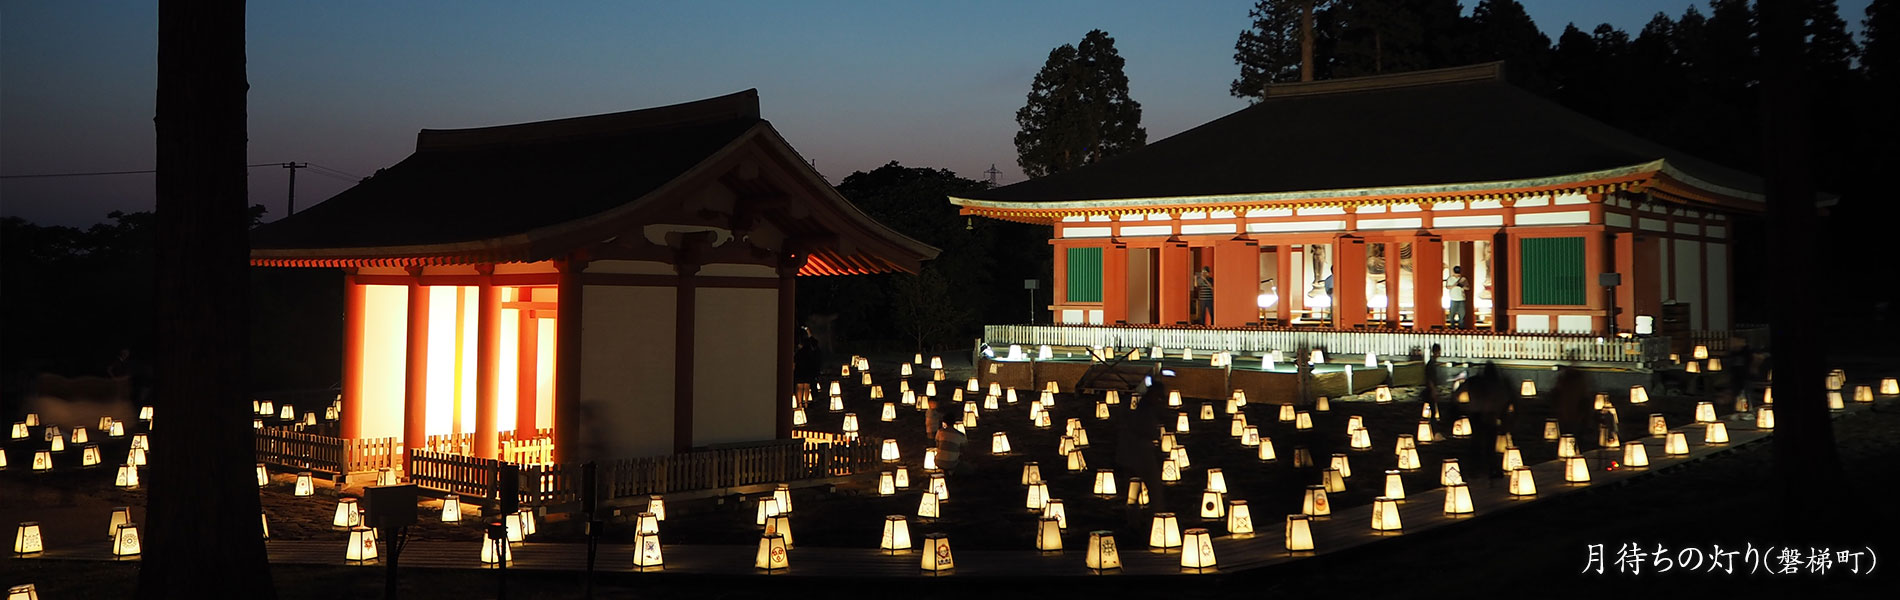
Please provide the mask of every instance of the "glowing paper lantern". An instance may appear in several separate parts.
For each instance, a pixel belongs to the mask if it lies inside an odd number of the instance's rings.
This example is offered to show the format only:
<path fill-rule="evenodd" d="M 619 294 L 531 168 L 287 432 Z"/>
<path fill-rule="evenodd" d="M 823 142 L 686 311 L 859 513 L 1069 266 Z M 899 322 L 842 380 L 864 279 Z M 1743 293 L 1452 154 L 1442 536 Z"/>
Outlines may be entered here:
<path fill-rule="evenodd" d="M 293 496 L 302 497 L 314 496 L 314 486 L 312 477 L 310 472 L 307 471 L 298 473 L 293 492 Z"/>
<path fill-rule="evenodd" d="M 65 437 L 56 433 L 52 438 L 49 450 L 51 452 L 57 453 L 65 451 Z"/>
<path fill-rule="evenodd" d="M 937 469 L 936 458 L 938 452 L 936 448 L 926 448 L 924 458 L 924 469 L 928 471 Z"/>
<path fill-rule="evenodd" d="M 376 485 L 380 486 L 397 485 L 399 482 L 396 471 L 390 467 L 380 467 L 378 472 Z"/>
<path fill-rule="evenodd" d="M 829 383 L 828 390 L 828 395 L 835 397 L 838 397 L 842 395 L 842 391 L 840 383 L 837 381 L 833 381 Z"/>
<path fill-rule="evenodd" d="M 1407 471 L 1418 470 L 1421 466 L 1420 460 L 1416 447 L 1408 447 L 1401 450 L 1398 454 L 1397 465 L 1399 469 Z"/>
<path fill-rule="evenodd" d="M 1668 434 L 1668 429 L 1666 419 L 1662 413 L 1653 413 L 1649 414 L 1648 435 L 1660 436 Z"/>
<path fill-rule="evenodd" d="M 1502 468 L 1507 471 L 1524 465 L 1520 451 L 1515 447 L 1508 447 L 1503 454 L 1502 464 Z"/>
<path fill-rule="evenodd" d="M 1320 396 L 1316 399 L 1314 410 L 1318 412 L 1330 412 L 1330 407 L 1328 396 Z"/>
<path fill-rule="evenodd" d="M 954 565 L 953 554 L 946 534 L 940 533 L 933 533 L 925 535 L 925 545 L 920 567 L 925 571 L 938 572 L 952 569 Z"/>
<path fill-rule="evenodd" d="M 340 529 L 347 529 L 362 524 L 361 515 L 358 510 L 357 498 L 340 498 L 333 514 L 332 527 Z"/>
<path fill-rule="evenodd" d="M 1684 372 L 1693 374 L 1702 372 L 1702 370 L 1699 362 L 1693 361 L 1684 364 Z"/>
<path fill-rule="evenodd" d="M 1686 455 L 1688 451 L 1686 440 L 1686 435 L 1680 431 L 1672 431 L 1667 433 L 1665 444 L 1665 454 L 1671 456 Z"/>
<path fill-rule="evenodd" d="M 1151 548 L 1162 549 L 1178 549 L 1183 545 L 1177 517 L 1173 512 L 1157 512 L 1152 516 L 1149 544 Z"/>
<path fill-rule="evenodd" d="M 893 471 L 883 471 L 879 474 L 879 478 L 876 492 L 878 496 L 889 496 L 894 495 L 896 491 L 895 484 L 895 475 Z"/>
<path fill-rule="evenodd" d="M 10 439 L 16 440 L 25 439 L 29 436 L 28 425 L 23 421 L 12 424 Z"/>
<path fill-rule="evenodd" d="M 1508 482 L 1508 493 L 1513 496 L 1535 496 L 1537 492 L 1532 472 L 1529 468 L 1521 466 L 1511 471 Z"/>
<path fill-rule="evenodd" d="M 1456 483 L 1463 483 L 1462 473 L 1459 467 L 1458 459 L 1452 458 L 1448 458 L 1442 460 L 1441 467 L 1441 485 L 1446 486 Z"/>
<path fill-rule="evenodd" d="M 457 523 L 461 521 L 462 515 L 459 496 L 455 495 L 450 495 L 444 500 L 440 518 L 443 523 Z"/>
<path fill-rule="evenodd" d="M 1185 469 L 1191 466 L 1185 446 L 1177 445 L 1172 451 L 1170 455 L 1178 467 Z"/>
<path fill-rule="evenodd" d="M 1228 492 L 1228 490 L 1223 472 L 1220 468 L 1207 468 L 1208 488 L 1224 494 Z"/>
<path fill-rule="evenodd" d="M 1772 406 L 1762 406 L 1757 409 L 1756 422 L 1757 429 L 1764 430 L 1772 430 L 1774 427 L 1774 412 Z"/>
<path fill-rule="evenodd" d="M 512 562 L 512 548 L 510 544 L 494 539 L 491 533 L 484 528 L 482 547 L 479 554 L 479 560 L 481 564 L 496 564 L 502 562 Z"/>
<path fill-rule="evenodd" d="M 1005 455 L 1011 451 L 1010 443 L 1006 432 L 995 432 L 992 436 L 992 444 L 991 451 L 993 455 Z"/>
<path fill-rule="evenodd" d="M 755 558 L 755 567 L 770 572 L 788 568 L 788 559 L 787 548 L 782 534 L 762 534 L 758 547 L 758 551 Z"/>
<path fill-rule="evenodd" d="M 1029 485 L 1026 493 L 1024 506 L 1031 511 L 1041 511 L 1049 499 L 1049 494 L 1046 482 L 1040 481 L 1035 481 Z"/>
<path fill-rule="evenodd" d="M 907 466 L 899 466 L 895 472 L 895 484 L 897 489 L 902 490 L 908 489 L 910 485 L 908 470 Z M 788 507 L 783 512 L 790 513 L 789 493 L 781 500 L 781 506 Z"/>
<path fill-rule="evenodd" d="M 651 513 L 655 516 L 657 521 L 665 521 L 667 518 L 665 505 L 663 495 L 650 495 L 646 511 Z"/>
<path fill-rule="evenodd" d="M 1368 430 L 1363 428 L 1352 429 L 1349 444 L 1352 449 L 1357 450 L 1366 450 L 1370 448 L 1371 444 Z M 1421 425 L 1427 427 L 1426 422 L 1421 422 Z"/>
<path fill-rule="evenodd" d="M 1097 469 L 1096 476 L 1093 485 L 1092 493 L 1105 498 L 1113 497 L 1117 494 L 1117 490 L 1113 471 L 1108 469 Z"/>
<path fill-rule="evenodd" d="M 1178 408 L 1182 405 L 1182 397 L 1179 390 L 1169 390 L 1167 407 Z"/>
<path fill-rule="evenodd" d="M 1065 505 L 1061 499 L 1051 498 L 1046 502 L 1042 512 L 1042 517 L 1047 518 L 1055 518 L 1059 523 L 1059 527 L 1066 530 L 1068 523 L 1067 524 Z"/>
<path fill-rule="evenodd" d="M 128 455 L 126 463 L 137 467 L 141 467 L 147 465 L 146 449 L 134 447 L 128 450 Z"/>
<path fill-rule="evenodd" d="M 919 518 L 935 518 L 939 516 L 937 497 L 935 493 L 927 492 L 922 493 L 917 512 Z"/>
<path fill-rule="evenodd" d="M 1302 445 L 1296 445 L 1294 452 L 1293 466 L 1296 468 L 1308 468 L 1314 466 L 1313 460 L 1309 449 Z"/>
<path fill-rule="evenodd" d="M 796 408 L 793 412 L 793 424 L 796 426 L 805 426 L 808 422 L 807 414 L 803 408 Z"/>
<path fill-rule="evenodd" d="M 1636 385 L 1630 387 L 1630 404 L 1642 404 L 1647 403 L 1649 399 L 1645 387 L 1641 385 Z"/>
<path fill-rule="evenodd" d="M 1423 419 L 1431 419 L 1433 416 L 1433 404 L 1426 402 L 1421 404 L 1421 412 L 1420 417 Z"/>
<path fill-rule="evenodd" d="M 882 404 L 880 416 L 880 420 L 884 422 L 891 422 L 895 420 L 896 417 L 895 404 L 888 402 Z"/>
<path fill-rule="evenodd" d="M 842 431 L 846 433 L 855 433 L 860 431 L 858 420 L 855 413 L 845 413 L 842 425 Z"/>
<path fill-rule="evenodd" d="M 900 451 L 896 439 L 886 439 L 882 441 L 880 456 L 881 460 L 885 462 L 897 462 L 901 460 Z"/>
<path fill-rule="evenodd" d="M 840 412 L 844 409 L 842 397 L 838 395 L 830 395 L 828 405 L 827 411 L 831 412 Z"/>
<path fill-rule="evenodd" d="M 1338 454 L 1336 453 L 1331 456 L 1330 468 L 1339 471 L 1341 478 L 1350 478 L 1352 474 L 1349 457 L 1344 454 Z"/>
<path fill-rule="evenodd" d="M 1880 395 L 1900 395 L 1900 379 L 1889 377 L 1881 379 L 1879 391 Z"/>
<path fill-rule="evenodd" d="M 1331 514 L 1330 507 L 1327 497 L 1327 491 L 1323 485 L 1309 485 L 1303 498 L 1301 514 L 1313 516 L 1327 516 Z"/>
<path fill-rule="evenodd" d="M 1344 479 L 1337 469 L 1328 468 L 1322 471 L 1322 484 L 1328 493 L 1336 493 L 1343 492 L 1345 488 Z"/>
<path fill-rule="evenodd" d="M 1045 517 L 1038 520 L 1037 527 L 1037 533 L 1035 537 L 1035 546 L 1038 551 L 1045 552 L 1061 552 L 1062 544 L 1060 532 L 1060 524 L 1056 518 Z"/>
<path fill-rule="evenodd" d="M 1713 404 L 1709 402 L 1698 402 L 1695 411 L 1695 421 L 1701 423 L 1708 423 L 1717 421 Z"/>
<path fill-rule="evenodd" d="M 1583 483 L 1587 484 L 1590 480 L 1590 473 L 1586 459 L 1580 456 L 1573 456 L 1564 459 L 1564 480 L 1569 483 Z"/>
<path fill-rule="evenodd" d="M 119 466 L 115 479 L 115 486 L 122 488 L 136 488 L 139 484 L 137 467 L 128 464 Z M 36 458 L 36 467 L 37 465 L 37 457 Z"/>
<path fill-rule="evenodd" d="M 1146 484 L 1139 477 L 1131 477 L 1128 481 L 1127 489 L 1126 504 L 1144 507 L 1149 504 L 1149 496 Z"/>
<path fill-rule="evenodd" d="M 1575 438 L 1573 435 L 1566 434 L 1560 437 L 1557 452 L 1558 459 L 1566 459 L 1579 456 Z"/>
<path fill-rule="evenodd" d="M 1199 514 L 1202 519 L 1212 519 L 1225 517 L 1225 504 L 1224 493 L 1212 489 L 1204 490 L 1199 510 Z"/>
<path fill-rule="evenodd" d="M 1429 442 L 1435 438 L 1435 434 L 1430 420 L 1420 420 L 1416 428 L 1414 436 L 1415 441 L 1422 441 Z"/>
<path fill-rule="evenodd" d="M 941 472 L 931 473 L 929 482 L 927 488 L 930 492 L 934 493 L 938 502 L 946 502 L 950 500 L 948 492 L 946 480 Z"/>
<path fill-rule="evenodd" d="M 1712 445 L 1724 444 L 1728 443 L 1729 439 L 1727 432 L 1726 423 L 1719 421 L 1707 424 L 1705 432 L 1705 443 Z"/>
<path fill-rule="evenodd" d="M 111 549 L 112 556 L 124 558 L 122 557 L 136 556 L 141 553 L 141 546 L 138 531 L 136 524 L 128 522 L 117 526 L 113 538 Z"/>
<path fill-rule="evenodd" d="M 1387 470 L 1385 481 L 1385 496 L 1398 500 L 1404 500 L 1406 497 L 1402 479 L 1398 470 Z"/>
<path fill-rule="evenodd" d="M 768 495 L 759 498 L 757 502 L 757 508 L 755 512 L 755 525 L 759 526 L 763 526 L 767 518 L 781 514 L 776 498 L 772 496 Z"/>
<path fill-rule="evenodd" d="M 1285 547 L 1290 552 L 1305 552 L 1314 550 L 1314 543 L 1311 531 L 1310 518 L 1306 513 L 1296 515 L 1288 515 L 1283 533 Z"/>
<path fill-rule="evenodd" d="M 1375 390 L 1375 402 L 1381 404 L 1392 403 L 1393 397 L 1389 387 L 1386 385 L 1379 385 Z"/>
<path fill-rule="evenodd" d="M 929 367 L 933 370 L 940 370 L 944 368 L 941 356 L 934 356 L 930 358 Z"/>
<path fill-rule="evenodd" d="M 1020 485 L 1027 486 L 1042 480 L 1038 463 L 1031 461 L 1027 461 L 1023 464 L 1020 476 Z"/>
<path fill-rule="evenodd" d="M 1520 396 L 1528 398 L 1537 396 L 1536 387 L 1533 380 L 1529 379 L 1523 379 L 1520 385 Z"/>
<path fill-rule="evenodd" d="M 1311 414 L 1306 411 L 1300 411 L 1296 413 L 1295 426 L 1295 430 L 1309 430 L 1313 428 L 1313 424 Z"/>
<path fill-rule="evenodd" d="M 1865 385 L 1857 385 L 1854 389 L 1854 394 L 1853 398 L 1856 403 L 1870 403 L 1874 401 L 1873 387 Z"/>
<path fill-rule="evenodd" d="M 1277 419 L 1281 422 L 1293 422 L 1296 418 L 1296 408 L 1291 404 L 1281 404 L 1279 410 Z"/>
<path fill-rule="evenodd" d="M 346 549 L 346 560 L 360 562 L 377 559 L 378 555 L 374 530 L 370 528 L 359 525 L 350 530 L 348 542 Z"/>
<path fill-rule="evenodd" d="M 1446 515 L 1451 516 L 1472 514 L 1475 509 L 1467 485 L 1461 481 L 1447 486 L 1443 510 Z"/>
<path fill-rule="evenodd" d="M 1626 468 L 1646 468 L 1649 464 L 1646 448 L 1642 442 L 1638 441 L 1631 441 L 1624 444 L 1623 465 Z"/>
<path fill-rule="evenodd" d="M 72 432 L 70 438 L 70 442 L 75 445 L 82 445 L 89 442 L 89 435 L 86 428 L 82 427 L 75 427 Z"/>
<path fill-rule="evenodd" d="M 81 448 L 81 467 L 92 467 L 100 464 L 100 448 L 95 444 L 88 444 Z"/>
<path fill-rule="evenodd" d="M 1259 446 L 1261 442 L 1257 426 L 1251 425 L 1247 425 L 1242 429 L 1241 442 L 1244 447 L 1252 447 Z"/>
<path fill-rule="evenodd" d="M 20 523 L 17 529 L 13 550 L 16 555 L 25 555 L 41 553 L 44 549 L 40 524 L 36 521 L 27 521 Z"/>
<path fill-rule="evenodd" d="M 1402 531 L 1402 524 L 1398 510 L 1398 500 L 1388 497 L 1381 496 L 1376 498 L 1372 510 L 1371 527 L 1376 532 Z"/>
<path fill-rule="evenodd" d="M 1216 567 L 1216 560 L 1211 543 L 1211 537 L 1205 528 L 1193 528 L 1186 531 L 1181 560 L 1181 566 L 1185 569 L 1203 570 Z"/>
<path fill-rule="evenodd" d="M 31 583 L 10 586 L 6 596 L 6 600 L 39 600 L 35 584 Z"/>
<path fill-rule="evenodd" d="M 1085 563 L 1088 568 L 1098 572 L 1122 568 L 1112 531 L 1104 530 L 1091 531 L 1085 559 Z"/>
<path fill-rule="evenodd" d="M 664 562 L 662 546 L 659 535 L 657 532 L 637 532 L 635 536 L 635 547 L 633 557 L 633 565 L 640 569 L 658 569 L 664 567 Z"/>
<path fill-rule="evenodd" d="M 884 522 L 879 548 L 889 554 L 895 554 L 911 549 L 911 541 L 907 521 L 903 515 L 888 515 Z"/>
<path fill-rule="evenodd" d="M 1841 393 L 1837 390 L 1831 390 L 1827 392 L 1827 401 L 1829 410 L 1834 411 L 1844 410 L 1844 403 Z"/>
<path fill-rule="evenodd" d="M 1472 435 L 1472 425 L 1468 417 L 1461 417 L 1454 421 L 1452 429 L 1452 436 L 1455 438 L 1466 438 Z"/>

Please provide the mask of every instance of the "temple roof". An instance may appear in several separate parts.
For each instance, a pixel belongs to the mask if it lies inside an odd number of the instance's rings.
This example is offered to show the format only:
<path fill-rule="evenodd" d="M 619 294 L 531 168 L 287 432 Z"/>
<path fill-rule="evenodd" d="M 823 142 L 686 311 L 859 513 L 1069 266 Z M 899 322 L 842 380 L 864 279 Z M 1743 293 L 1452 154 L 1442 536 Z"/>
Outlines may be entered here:
<path fill-rule="evenodd" d="M 1215 204 L 1288 200 L 1481 196 L 1529 189 L 1587 191 L 1604 182 L 1630 183 L 1663 176 L 1675 184 L 1743 205 L 1760 205 L 1762 179 L 1692 157 L 1597 121 L 1502 81 L 1502 62 L 1400 74 L 1270 86 L 1263 102 L 1103 162 L 951 200 L 966 207 L 1099 209 L 1139 204 Z"/>
<path fill-rule="evenodd" d="M 645 203 L 677 186 L 669 185 L 708 168 L 710 163 L 760 155 L 780 156 L 799 181 L 795 191 L 767 190 L 763 192 L 798 197 L 829 217 L 826 228 L 815 223 L 780 224 L 789 233 L 807 233 L 818 239 L 877 238 L 877 244 L 850 244 L 851 248 L 876 247 L 887 256 L 849 256 L 816 252 L 814 266 L 850 263 L 856 267 L 826 273 L 914 270 L 917 262 L 934 257 L 938 251 L 871 220 L 823 182 L 760 115 L 756 89 L 720 97 L 643 110 L 483 128 L 420 131 L 415 153 L 328 200 L 252 231 L 252 263 L 264 266 L 317 266 L 453 264 L 544 260 L 614 235 L 593 222 L 624 217 L 630 205 Z"/>

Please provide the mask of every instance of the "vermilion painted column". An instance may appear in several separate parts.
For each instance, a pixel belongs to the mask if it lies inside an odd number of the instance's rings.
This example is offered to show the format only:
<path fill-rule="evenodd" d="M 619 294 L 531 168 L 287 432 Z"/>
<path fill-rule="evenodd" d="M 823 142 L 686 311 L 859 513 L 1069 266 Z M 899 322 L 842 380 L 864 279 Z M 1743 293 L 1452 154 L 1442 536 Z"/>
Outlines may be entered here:
<path fill-rule="evenodd" d="M 1068 245 L 1055 243 L 1060 240 L 1051 240 L 1053 260 L 1053 265 L 1051 295 L 1051 316 L 1049 323 L 1058 325 L 1063 324 L 1061 311 L 1052 307 L 1067 303 L 1068 298 L 1067 283 L 1067 265 Z M 1057 235 L 1060 236 L 1060 225 L 1057 225 Z"/>
<path fill-rule="evenodd" d="M 1235 238 L 1216 242 L 1213 250 L 1214 262 L 1214 313 L 1210 323 L 1218 327 L 1239 327 L 1259 324 L 1258 296 L 1260 279 L 1259 266 L 1259 246 L 1257 241 L 1249 238 Z"/>
<path fill-rule="evenodd" d="M 1349 235 L 1341 235 L 1335 239 L 1335 251 L 1333 280 L 1334 288 L 1331 310 L 1334 328 L 1349 329 L 1365 323 L 1366 311 L 1366 244 L 1363 238 Z M 1315 274 L 1323 279 L 1323 275 Z"/>
<path fill-rule="evenodd" d="M 1291 323 L 1294 298 L 1303 296 L 1304 290 L 1296 287 L 1298 279 L 1293 272 L 1293 245 L 1284 243 L 1276 246 L 1276 274 L 1275 289 L 1278 296 L 1276 304 L 1276 317 L 1278 326 L 1286 326 Z"/>
<path fill-rule="evenodd" d="M 585 258 L 572 257 L 557 264 L 558 273 L 554 368 L 555 370 L 553 415 L 554 461 L 578 461 L 579 401 L 583 320 L 583 285 L 581 279 L 586 263 Z"/>
<path fill-rule="evenodd" d="M 481 458 L 495 458 L 499 445 L 498 435 L 499 361 L 499 325 L 500 314 L 499 291 L 493 285 L 493 265 L 479 265 L 480 279 L 477 292 L 476 410 L 474 456 Z"/>
<path fill-rule="evenodd" d="M 1104 247 L 1102 264 L 1103 271 L 1102 280 L 1103 323 L 1109 325 L 1127 322 L 1129 310 L 1128 273 L 1128 249 L 1126 244 L 1111 239 Z"/>
<path fill-rule="evenodd" d="M 1400 296 L 1402 276 L 1402 244 L 1398 242 L 1388 242 L 1383 245 L 1386 259 L 1384 283 L 1384 294 L 1386 298 L 1386 326 L 1393 329 L 1402 327 L 1402 305 Z"/>
<path fill-rule="evenodd" d="M 1606 290 L 1598 284 L 1598 274 L 1605 272 L 1607 246 L 1604 242 L 1604 235 L 1599 232 L 1589 232 L 1584 235 L 1584 283 L 1586 306 L 1591 312 L 1592 333 L 1601 334 L 1608 330 Z"/>
<path fill-rule="evenodd" d="M 1636 299 L 1639 282 L 1639 268 L 1636 259 L 1635 235 L 1631 232 L 1612 233 L 1612 258 L 1615 271 L 1622 276 L 1621 284 L 1615 289 L 1615 309 L 1620 309 L 1621 313 L 1614 315 L 1617 331 L 1634 332 L 1634 318 L 1637 313 Z"/>
<path fill-rule="evenodd" d="M 539 367 L 538 363 L 539 349 L 539 328 L 542 321 L 533 317 L 529 309 L 520 309 L 519 316 L 517 342 L 517 376 L 516 417 L 514 428 L 516 438 L 532 436 L 540 426 L 538 421 Z M 532 288 L 520 287 L 517 299 L 521 302 L 530 302 Z"/>
<path fill-rule="evenodd" d="M 1493 289 L 1493 328 L 1497 331 L 1514 331 L 1510 318 L 1511 311 L 1520 302 L 1519 291 L 1514 284 L 1515 274 L 1519 268 L 1517 255 L 1510 246 L 1517 243 L 1517 237 L 1501 231 L 1494 236 L 1492 247 L 1493 256 L 1491 273 Z"/>
<path fill-rule="evenodd" d="M 1443 241 L 1438 236 L 1418 235 L 1412 240 L 1414 271 L 1413 303 L 1415 307 L 1414 330 L 1426 330 L 1445 324 L 1445 309 L 1443 303 L 1444 286 Z"/>
<path fill-rule="evenodd" d="M 429 288 L 420 284 L 420 268 L 411 268 L 412 279 L 408 289 L 405 387 L 403 429 L 403 446 L 408 450 L 423 448 L 426 440 L 426 403 L 429 326 Z M 410 473 L 408 454 L 406 450 L 403 458 L 404 473 Z"/>
<path fill-rule="evenodd" d="M 1159 266 L 1158 299 L 1160 317 L 1157 322 L 1163 325 L 1184 325 L 1188 323 L 1191 281 L 1188 243 L 1177 239 L 1170 239 L 1162 243 L 1158 251 Z"/>
<path fill-rule="evenodd" d="M 338 415 L 341 437 L 345 439 L 362 439 L 362 424 L 361 409 L 364 399 L 363 360 L 365 338 L 364 331 L 367 306 L 365 286 L 357 283 L 355 272 L 345 274 L 345 293 L 344 354 L 342 367 L 343 383 L 341 391 L 342 400 Z"/>

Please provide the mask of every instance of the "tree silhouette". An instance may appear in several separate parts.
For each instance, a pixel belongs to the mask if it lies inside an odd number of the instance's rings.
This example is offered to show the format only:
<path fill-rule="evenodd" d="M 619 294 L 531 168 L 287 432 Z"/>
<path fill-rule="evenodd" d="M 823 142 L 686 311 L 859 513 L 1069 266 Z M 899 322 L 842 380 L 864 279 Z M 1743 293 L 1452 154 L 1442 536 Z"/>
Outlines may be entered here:
<path fill-rule="evenodd" d="M 1015 116 L 1021 129 L 1013 139 L 1019 154 L 1018 163 L 1028 177 L 1038 177 L 1097 162 L 1145 145 L 1147 132 L 1141 126 L 1141 104 L 1130 98 L 1123 60 L 1116 51 L 1113 38 L 1100 29 L 1087 33 L 1079 45 L 1064 45 L 1053 49 L 1034 81 L 1025 106 Z"/>

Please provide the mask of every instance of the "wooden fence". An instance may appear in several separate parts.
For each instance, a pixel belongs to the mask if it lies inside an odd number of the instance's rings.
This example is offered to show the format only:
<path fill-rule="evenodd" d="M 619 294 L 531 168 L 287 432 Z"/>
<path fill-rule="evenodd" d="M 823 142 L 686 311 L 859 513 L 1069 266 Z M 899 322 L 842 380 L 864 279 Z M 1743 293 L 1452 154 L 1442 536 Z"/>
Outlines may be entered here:
<path fill-rule="evenodd" d="M 1332 353 L 1352 355 L 1375 353 L 1381 356 L 1405 356 L 1438 343 L 1445 358 L 1469 360 L 1502 359 L 1651 363 L 1668 358 L 1667 338 L 1624 339 L 1586 335 L 1472 332 L 1352 331 L 1286 328 L 1217 329 L 1146 326 L 1075 326 L 985 325 L 984 340 L 1000 354 L 1010 344 L 1033 346 L 1024 350 L 1033 357 L 1034 345 L 1134 348 L 1162 347 L 1167 349 L 1226 350 L 1255 355 L 1277 349 L 1289 353 L 1305 348 L 1322 348 Z"/>
<path fill-rule="evenodd" d="M 674 492 L 717 489 L 846 475 L 871 471 L 879 466 L 875 441 L 807 445 L 809 440 L 794 438 L 651 457 L 596 461 L 603 500 Z M 494 482 L 508 462 L 423 450 L 412 450 L 410 481 L 426 489 L 484 498 L 495 498 Z M 576 463 L 557 463 L 541 465 L 518 465 L 523 505 L 539 506 L 568 504 L 580 501 L 582 464 Z"/>
<path fill-rule="evenodd" d="M 300 432 L 280 427 L 267 427 L 255 431 L 254 448 L 257 461 L 288 468 L 317 471 L 338 474 L 376 470 L 383 467 L 400 468 L 403 445 L 394 438 L 378 438 L 351 440 Z"/>

